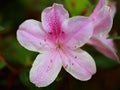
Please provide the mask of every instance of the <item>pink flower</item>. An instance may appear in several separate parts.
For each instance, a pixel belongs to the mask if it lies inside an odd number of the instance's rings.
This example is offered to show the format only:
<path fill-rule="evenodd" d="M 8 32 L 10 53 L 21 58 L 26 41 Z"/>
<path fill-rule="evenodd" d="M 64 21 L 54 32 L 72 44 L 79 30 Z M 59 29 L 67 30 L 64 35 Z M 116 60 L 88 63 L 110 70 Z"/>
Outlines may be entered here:
<path fill-rule="evenodd" d="M 53 4 L 53 6 L 51 7 L 46 8 L 42 13 L 41 19 L 42 18 L 41 22 L 35 20 L 29 19 L 31 20 L 27 20 L 21 24 L 17 32 L 17 38 L 21 45 L 27 49 L 33 51 L 35 51 L 40 53 L 35 60 L 30 71 L 30 81 L 39 87 L 44 87 L 52 83 L 56 78 L 62 67 L 75 78 L 83 81 L 88 80 L 90 79 L 92 75 L 96 72 L 96 68 L 95 63 L 93 59 L 88 53 L 83 50 L 79 48 L 84 45 L 90 38 L 92 36 L 93 26 L 91 19 L 81 16 L 69 18 L 68 12 L 64 9 L 62 5 L 58 4 Z"/>
<path fill-rule="evenodd" d="M 97 6 L 91 15 L 90 18 L 93 19 L 94 25 L 95 26 L 94 29 L 93 35 L 89 42 L 88 43 L 92 45 L 99 51 L 108 57 L 113 59 L 118 60 L 118 56 L 116 55 L 116 51 L 113 40 L 112 39 L 108 39 L 110 30 L 111 30 L 113 22 L 113 18 L 116 11 L 116 9 L 114 3 L 106 2 L 109 0 L 99 0 L 99 2 Z"/>

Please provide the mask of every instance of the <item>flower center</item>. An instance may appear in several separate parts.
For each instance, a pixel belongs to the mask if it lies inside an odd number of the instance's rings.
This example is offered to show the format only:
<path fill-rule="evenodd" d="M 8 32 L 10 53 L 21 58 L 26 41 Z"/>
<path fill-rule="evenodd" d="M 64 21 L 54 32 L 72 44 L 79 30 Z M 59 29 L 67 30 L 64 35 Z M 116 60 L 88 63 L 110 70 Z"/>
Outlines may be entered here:
<path fill-rule="evenodd" d="M 62 49 L 62 45 L 59 43 L 58 43 L 56 48 L 58 49 Z"/>
<path fill-rule="evenodd" d="M 56 50 L 58 50 L 58 52 L 61 52 L 65 54 L 66 52 L 64 45 L 60 43 L 58 43 L 56 47 Z"/>

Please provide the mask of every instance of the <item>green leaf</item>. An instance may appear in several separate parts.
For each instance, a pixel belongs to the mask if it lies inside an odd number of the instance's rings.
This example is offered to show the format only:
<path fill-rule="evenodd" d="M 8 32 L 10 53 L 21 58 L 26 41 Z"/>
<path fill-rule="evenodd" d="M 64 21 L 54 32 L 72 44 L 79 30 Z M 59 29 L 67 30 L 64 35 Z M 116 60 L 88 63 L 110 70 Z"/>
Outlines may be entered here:
<path fill-rule="evenodd" d="M 97 66 L 101 68 L 111 68 L 116 66 L 119 65 L 117 61 L 110 59 L 101 55 L 102 56 L 97 57 L 95 60 Z"/>
<path fill-rule="evenodd" d="M 90 54 L 94 59 L 97 67 L 102 68 L 100 69 L 112 68 L 118 65 L 119 65 L 117 61 L 109 58 L 105 56 L 95 49 L 94 47 L 90 46 L 86 46 L 85 49 L 89 54 L 90 52 Z"/>
<path fill-rule="evenodd" d="M 20 77 L 20 81 L 26 86 L 30 88 L 34 88 L 35 86 L 34 87 L 32 83 L 30 83 L 29 78 L 29 69 L 25 69 L 21 72 Z M 37 90 L 36 88 L 35 90 Z"/>
<path fill-rule="evenodd" d="M 4 68 L 6 65 L 4 62 L 0 62 L 0 69 Z"/>
<path fill-rule="evenodd" d="M 120 36 L 110 36 L 109 38 L 111 39 L 118 40 L 120 39 Z"/>
<path fill-rule="evenodd" d="M 6 61 L 7 59 L 7 62 L 12 63 L 20 64 L 24 66 L 31 66 L 31 65 L 38 53 L 33 52 L 28 50 L 21 46 L 17 40 L 13 37 L 6 37 L 8 38 L 3 38 L 0 43 L 1 49 L 2 54 L 3 52 L 3 57 L 4 57 Z"/>
<path fill-rule="evenodd" d="M 0 31 L 6 30 L 5 29 L 5 28 L 1 26 L 0 27 Z"/>
<path fill-rule="evenodd" d="M 84 11 L 85 13 L 85 9 L 87 13 L 88 12 L 92 9 L 92 4 L 88 1 L 90 0 L 65 0 L 65 5 L 66 3 L 67 8 L 72 16 L 79 15 L 83 13 Z"/>

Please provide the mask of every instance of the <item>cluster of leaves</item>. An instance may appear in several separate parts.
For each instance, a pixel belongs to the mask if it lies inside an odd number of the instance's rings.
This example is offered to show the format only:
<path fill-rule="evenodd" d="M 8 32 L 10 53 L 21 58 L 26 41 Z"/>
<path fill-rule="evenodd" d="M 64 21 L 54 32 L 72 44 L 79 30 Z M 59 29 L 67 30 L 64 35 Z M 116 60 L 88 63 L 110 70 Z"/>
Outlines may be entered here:
<path fill-rule="evenodd" d="M 22 90 L 26 89 L 31 90 L 52 90 L 54 89 L 56 84 L 54 83 L 51 85 L 45 88 L 38 88 L 33 85 L 29 80 L 29 71 L 33 61 L 35 58 L 37 53 L 34 53 L 27 50 L 22 47 L 21 46 L 17 41 L 16 38 L 16 31 L 19 25 L 25 20 L 29 18 L 37 19 L 40 20 L 40 14 L 43 9 L 51 5 L 56 2 L 57 3 L 62 3 L 69 11 L 71 16 L 80 15 L 89 15 L 92 11 L 95 6 L 96 1 L 92 3 L 88 0 L 0 0 L 0 80 L 0 86 L 4 88 L 2 89 L 11 89 L 16 90 L 14 89 L 22 86 Z M 112 60 L 110 60 L 107 58 L 103 56 L 94 49 L 91 47 L 85 46 L 86 50 L 93 56 L 96 61 L 97 66 L 101 68 L 109 68 L 114 67 L 118 64 Z M 56 82 L 62 80 L 63 75 L 61 75 L 57 78 Z M 13 78 L 16 82 L 17 80 L 17 85 L 13 83 L 12 83 Z M 11 83 L 8 82 L 9 77 L 12 78 L 11 82 L 10 80 Z M 120 37 L 109 37 L 115 39 L 117 38 L 118 40 Z"/>

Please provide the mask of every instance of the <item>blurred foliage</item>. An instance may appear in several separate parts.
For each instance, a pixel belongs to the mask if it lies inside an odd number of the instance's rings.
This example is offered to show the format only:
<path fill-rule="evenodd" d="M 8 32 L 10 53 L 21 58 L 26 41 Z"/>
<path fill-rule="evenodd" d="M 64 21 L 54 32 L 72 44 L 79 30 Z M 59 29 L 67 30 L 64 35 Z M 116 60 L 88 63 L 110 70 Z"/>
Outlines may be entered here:
<path fill-rule="evenodd" d="M 6 64 L 4 62 L 0 62 L 0 69 L 4 68 Z"/>
<path fill-rule="evenodd" d="M 0 0 L 0 89 L 3 90 L 62 90 L 60 89 L 67 90 L 105 90 L 104 88 L 100 87 L 100 89 L 98 88 L 99 86 L 94 86 L 100 83 L 99 77 L 102 78 L 98 75 L 106 72 L 104 72 L 104 70 L 108 70 L 110 72 L 115 69 L 114 68 L 118 67 L 120 68 L 119 64 L 113 60 L 110 59 L 102 55 L 92 47 L 87 45 L 83 47 L 83 48 L 91 54 L 95 60 L 98 69 L 97 73 L 90 81 L 86 82 L 81 82 L 74 79 L 63 70 L 59 75 L 54 83 L 53 83 L 47 87 L 43 88 L 38 88 L 29 81 L 29 71 L 34 60 L 38 54 L 39 53 L 32 52 L 27 50 L 20 45 L 16 39 L 16 32 L 20 24 L 27 19 L 32 18 L 32 19 L 41 20 L 41 13 L 43 9 L 50 6 L 54 3 L 59 3 L 63 4 L 65 8 L 69 11 L 71 17 L 72 16 L 79 15 L 83 15 L 87 16 L 92 12 L 98 1 L 99 0 Z M 115 16 L 114 23 L 111 35 L 109 38 L 111 38 L 115 40 L 116 45 L 118 49 L 118 55 L 120 55 L 120 44 L 119 40 L 120 38 L 120 29 L 119 25 L 120 17 L 120 0 L 116 0 L 117 4 L 118 10 Z M 119 90 L 120 88 L 116 89 L 113 87 L 108 90 Z M 117 75 L 120 75 L 120 70 L 118 69 L 118 71 L 114 72 L 118 74 Z M 115 80 L 119 80 L 119 77 L 116 76 Z M 119 87 L 120 86 L 116 86 L 114 87 Z M 119 82 L 120 84 L 120 81 L 116 81 Z M 100 71 L 103 70 L 102 72 Z M 98 89 L 93 89 L 96 88 Z"/>
<path fill-rule="evenodd" d="M 0 31 L 6 30 L 5 29 L 5 28 L 1 26 L 0 27 Z"/>
<path fill-rule="evenodd" d="M 108 38 L 115 40 L 117 39 L 120 40 L 120 36 L 111 36 Z"/>
<path fill-rule="evenodd" d="M 65 5 L 66 3 L 67 8 L 72 16 L 79 15 L 86 15 L 90 14 L 90 13 L 93 9 L 93 7 L 92 2 L 91 4 L 89 0 L 65 0 Z"/>
<path fill-rule="evenodd" d="M 90 54 L 94 59 L 96 63 L 97 67 L 101 68 L 102 69 L 107 69 L 112 68 L 120 64 L 114 60 L 111 59 L 106 57 L 106 56 L 103 55 L 99 52 L 93 47 L 91 46 L 86 46 L 88 45 L 84 46 L 86 51 L 90 53 Z"/>
<path fill-rule="evenodd" d="M 9 38 L 4 38 L 2 39 L 0 44 L 1 48 L 2 54 L 8 62 L 13 63 L 17 63 L 22 65 L 27 66 L 31 65 L 33 61 L 30 60 L 33 59 L 34 54 L 36 57 L 36 54 L 27 50 L 22 47 L 21 46 L 17 41 L 18 40 L 14 39 L 11 35 Z"/>

